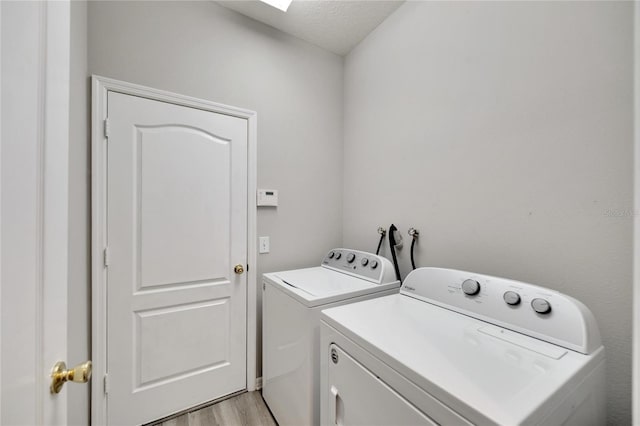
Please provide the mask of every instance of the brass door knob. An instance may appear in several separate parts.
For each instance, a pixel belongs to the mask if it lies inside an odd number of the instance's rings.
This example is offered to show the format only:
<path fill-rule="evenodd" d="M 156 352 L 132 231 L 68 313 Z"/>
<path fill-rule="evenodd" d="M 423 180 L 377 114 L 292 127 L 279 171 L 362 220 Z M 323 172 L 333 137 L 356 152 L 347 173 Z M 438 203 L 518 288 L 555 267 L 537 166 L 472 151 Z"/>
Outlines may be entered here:
<path fill-rule="evenodd" d="M 234 272 L 237 274 L 242 274 L 244 272 L 244 268 L 243 265 L 239 264 L 237 264 L 234 268 Z"/>
<path fill-rule="evenodd" d="M 91 377 L 92 369 L 92 362 L 88 361 L 82 364 L 76 366 L 71 369 L 67 370 L 65 362 L 60 361 L 55 364 L 51 374 L 52 381 L 51 383 L 50 390 L 52 394 L 56 394 L 60 392 L 65 382 L 70 381 L 78 383 L 87 383 Z"/>

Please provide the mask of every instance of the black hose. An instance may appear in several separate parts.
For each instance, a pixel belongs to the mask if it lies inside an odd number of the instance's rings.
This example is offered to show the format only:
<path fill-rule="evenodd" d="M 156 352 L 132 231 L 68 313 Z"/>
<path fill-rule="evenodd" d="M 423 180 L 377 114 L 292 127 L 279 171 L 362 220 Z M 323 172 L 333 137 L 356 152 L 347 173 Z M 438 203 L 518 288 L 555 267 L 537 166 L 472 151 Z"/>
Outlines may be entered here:
<path fill-rule="evenodd" d="M 401 281 L 401 277 L 398 263 L 395 250 L 395 245 L 396 245 L 394 233 L 397 229 L 394 224 L 391 224 L 390 228 L 389 229 L 389 243 L 393 261 L 397 280 Z"/>
<path fill-rule="evenodd" d="M 411 244 L 410 255 L 412 268 L 415 270 L 416 268 L 414 257 L 414 247 L 417 239 L 415 235 L 414 234 L 413 239 Z"/>
<path fill-rule="evenodd" d="M 383 233 L 381 233 L 379 242 L 377 247 L 376 254 L 377 255 L 379 255 L 380 251 L 384 238 L 385 234 Z"/>

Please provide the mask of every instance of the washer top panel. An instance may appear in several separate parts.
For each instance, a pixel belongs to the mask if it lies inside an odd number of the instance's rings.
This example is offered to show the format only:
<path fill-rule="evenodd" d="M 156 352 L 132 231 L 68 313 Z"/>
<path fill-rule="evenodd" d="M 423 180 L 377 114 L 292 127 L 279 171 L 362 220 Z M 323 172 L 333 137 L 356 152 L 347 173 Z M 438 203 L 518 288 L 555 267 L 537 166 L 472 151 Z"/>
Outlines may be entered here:
<path fill-rule="evenodd" d="M 308 307 L 314 307 L 368 294 L 388 290 L 399 289 L 400 283 L 396 281 L 384 284 L 375 284 L 366 280 L 339 273 L 323 267 L 310 268 L 263 274 L 265 284 L 271 285 L 284 292 L 298 301 Z"/>
<path fill-rule="evenodd" d="M 322 260 L 321 266 L 315 267 L 263 274 L 264 282 L 277 287 L 308 307 L 314 307 L 372 293 L 396 289 L 400 288 L 400 282 L 395 279 L 395 273 L 391 263 L 388 259 L 374 254 L 351 249 L 337 248 L 328 252 Z"/>

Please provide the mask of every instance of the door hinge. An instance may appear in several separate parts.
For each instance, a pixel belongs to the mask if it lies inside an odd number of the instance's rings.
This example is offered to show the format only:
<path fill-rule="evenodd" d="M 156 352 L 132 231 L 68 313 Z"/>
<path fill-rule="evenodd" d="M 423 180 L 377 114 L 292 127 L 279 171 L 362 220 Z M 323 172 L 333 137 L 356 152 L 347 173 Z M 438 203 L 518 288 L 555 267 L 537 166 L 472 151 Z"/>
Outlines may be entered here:
<path fill-rule="evenodd" d="M 262 285 L 263 291 L 266 290 L 266 283 L 265 285 L 264 281 Z"/>
<path fill-rule="evenodd" d="M 103 258 L 104 263 L 103 261 L 105 267 L 109 266 L 110 260 L 110 252 L 108 247 L 104 247 Z"/>
<path fill-rule="evenodd" d="M 108 375 L 106 374 L 105 373 L 103 381 L 104 389 L 104 394 L 107 395 L 108 395 L 109 391 L 109 386 Z"/>
<path fill-rule="evenodd" d="M 104 121 L 104 136 L 105 138 L 109 138 L 110 133 L 109 120 L 107 117 Z"/>

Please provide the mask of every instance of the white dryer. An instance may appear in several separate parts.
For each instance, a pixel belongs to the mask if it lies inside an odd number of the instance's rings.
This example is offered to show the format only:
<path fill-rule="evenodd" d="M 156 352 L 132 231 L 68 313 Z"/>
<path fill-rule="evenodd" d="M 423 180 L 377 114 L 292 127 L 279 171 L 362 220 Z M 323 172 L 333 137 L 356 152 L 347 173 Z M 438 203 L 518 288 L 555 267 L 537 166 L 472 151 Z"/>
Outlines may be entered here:
<path fill-rule="evenodd" d="M 435 268 L 419 268 L 408 275 L 398 294 L 326 310 L 321 313 L 321 424 L 326 425 L 523 425 L 600 425 L 605 423 L 604 351 L 594 317 L 585 305 L 566 295 L 530 284 L 468 272 Z"/>
<path fill-rule="evenodd" d="M 263 343 L 263 386 L 262 393 L 265 401 L 279 424 L 301 426 L 319 424 L 319 385 L 319 317 L 321 309 L 397 293 L 401 282 L 396 280 L 393 267 L 388 259 L 369 253 L 346 249 L 334 249 L 327 254 L 318 267 L 263 274 Z"/>

